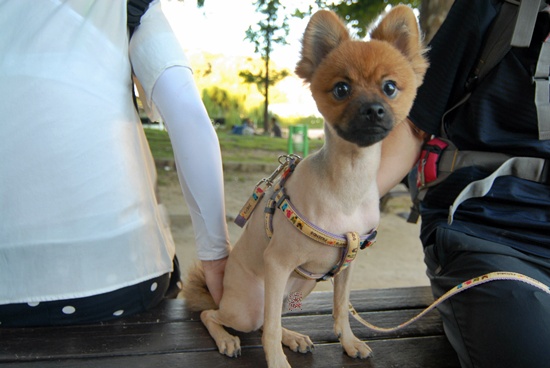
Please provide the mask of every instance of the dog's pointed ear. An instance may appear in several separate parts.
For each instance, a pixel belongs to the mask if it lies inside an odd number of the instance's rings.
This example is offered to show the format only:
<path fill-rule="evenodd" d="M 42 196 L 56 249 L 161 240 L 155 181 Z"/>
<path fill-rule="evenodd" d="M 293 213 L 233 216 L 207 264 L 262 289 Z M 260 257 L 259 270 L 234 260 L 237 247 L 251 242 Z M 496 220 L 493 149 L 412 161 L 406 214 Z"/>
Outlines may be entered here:
<path fill-rule="evenodd" d="M 342 42 L 350 38 L 349 33 L 343 22 L 333 11 L 322 10 L 315 13 L 310 20 L 303 35 L 302 44 L 301 58 L 297 64 L 295 71 L 298 76 L 308 82 L 310 82 L 314 71 L 325 57 Z"/>
<path fill-rule="evenodd" d="M 423 44 L 423 40 L 419 30 L 415 14 L 411 8 L 405 5 L 398 5 L 390 10 L 390 11 L 381 21 L 377 27 L 372 30 L 370 34 L 371 38 L 391 43 L 410 61 L 417 76 L 417 84 L 419 87 L 422 83 L 424 75 L 428 67 L 428 62 L 424 55 L 426 50 Z"/>

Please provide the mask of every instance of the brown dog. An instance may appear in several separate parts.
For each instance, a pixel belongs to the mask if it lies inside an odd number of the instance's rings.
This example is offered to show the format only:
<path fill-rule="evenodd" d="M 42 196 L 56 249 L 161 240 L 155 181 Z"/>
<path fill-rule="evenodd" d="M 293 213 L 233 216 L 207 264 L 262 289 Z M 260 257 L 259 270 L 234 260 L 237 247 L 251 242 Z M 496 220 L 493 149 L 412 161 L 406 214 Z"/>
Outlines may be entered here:
<path fill-rule="evenodd" d="M 289 367 L 282 345 L 303 353 L 310 351 L 313 345 L 309 337 L 281 327 L 281 306 L 290 295 L 305 297 L 314 289 L 316 281 L 302 277 L 295 271 L 299 266 L 305 273 L 331 276 L 335 266 L 354 254 L 356 250 L 324 245 L 315 239 L 319 234 L 304 236 L 302 220 L 306 219 L 322 230 L 321 234 L 346 234 L 347 242 L 357 245 L 356 234 L 369 234 L 379 223 L 379 202 L 376 178 L 380 158 L 381 142 L 395 125 L 406 118 L 427 67 L 415 17 L 411 9 L 405 6 L 397 6 L 390 11 L 371 34 L 371 42 L 352 40 L 344 24 L 333 12 L 319 11 L 311 19 L 304 34 L 301 58 L 295 72 L 308 83 L 319 110 L 325 119 L 326 143 L 320 150 L 300 162 L 283 184 L 287 197 L 281 198 L 270 219 L 273 231 L 270 239 L 266 234 L 264 210 L 274 190 L 269 190 L 253 212 L 243 233 L 231 253 L 227 263 L 224 280 L 224 293 L 218 309 L 201 305 L 200 297 L 209 295 L 196 281 L 200 276 L 195 269 L 184 293 L 189 306 L 202 311 L 201 319 L 216 342 L 220 352 L 229 356 L 240 356 L 240 343 L 238 338 L 229 334 L 223 325 L 246 333 L 263 327 L 262 341 L 269 367 Z M 349 324 L 348 306 L 351 268 L 347 263 L 335 277 L 334 308 L 334 330 L 347 354 L 353 357 L 367 358 L 372 350 L 354 336 Z M 299 216 L 290 215 L 283 198 L 291 202 Z"/>

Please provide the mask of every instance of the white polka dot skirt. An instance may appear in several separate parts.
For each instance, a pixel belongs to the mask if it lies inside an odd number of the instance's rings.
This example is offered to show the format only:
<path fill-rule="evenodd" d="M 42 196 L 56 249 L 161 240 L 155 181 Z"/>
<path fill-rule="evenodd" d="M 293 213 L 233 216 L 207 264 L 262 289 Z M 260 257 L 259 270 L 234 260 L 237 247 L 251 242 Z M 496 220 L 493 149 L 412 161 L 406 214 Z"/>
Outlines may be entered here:
<path fill-rule="evenodd" d="M 179 264 L 175 258 L 174 263 L 174 272 L 134 285 L 107 293 L 83 298 L 44 302 L 34 302 L 0 305 L 0 327 L 65 325 L 93 323 L 107 321 L 132 315 L 149 309 L 160 303 L 163 299 L 176 297 L 181 290 L 182 284 L 180 278 Z"/>

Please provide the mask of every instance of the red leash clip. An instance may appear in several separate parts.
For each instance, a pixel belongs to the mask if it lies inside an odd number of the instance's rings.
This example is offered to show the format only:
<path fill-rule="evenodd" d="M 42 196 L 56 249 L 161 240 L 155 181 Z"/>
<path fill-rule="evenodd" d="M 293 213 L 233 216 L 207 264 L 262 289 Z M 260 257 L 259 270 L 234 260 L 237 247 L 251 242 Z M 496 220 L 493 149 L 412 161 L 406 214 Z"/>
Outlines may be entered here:
<path fill-rule="evenodd" d="M 434 138 L 424 144 L 417 166 L 418 173 L 417 174 L 417 182 L 416 184 L 418 189 L 424 188 L 437 179 L 437 165 L 442 152 L 447 148 L 449 144 L 438 138 Z"/>

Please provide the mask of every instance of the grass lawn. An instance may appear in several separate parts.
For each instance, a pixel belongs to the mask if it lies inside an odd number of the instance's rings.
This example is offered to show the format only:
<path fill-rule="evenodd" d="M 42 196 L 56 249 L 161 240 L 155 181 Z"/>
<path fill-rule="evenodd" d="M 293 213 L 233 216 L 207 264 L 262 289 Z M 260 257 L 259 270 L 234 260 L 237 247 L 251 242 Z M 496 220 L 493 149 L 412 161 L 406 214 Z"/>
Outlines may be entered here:
<path fill-rule="evenodd" d="M 287 139 L 264 136 L 248 136 L 236 135 L 222 129 L 218 129 L 217 132 L 220 144 L 223 162 L 260 163 L 274 163 L 279 155 L 287 153 Z M 169 160 L 173 159 L 173 153 L 168 134 L 166 131 L 151 129 L 144 129 L 154 158 L 158 160 Z M 324 142 L 320 140 L 309 140 L 309 153 L 315 151 L 321 147 Z M 301 155 L 300 151 L 295 153 Z"/>

